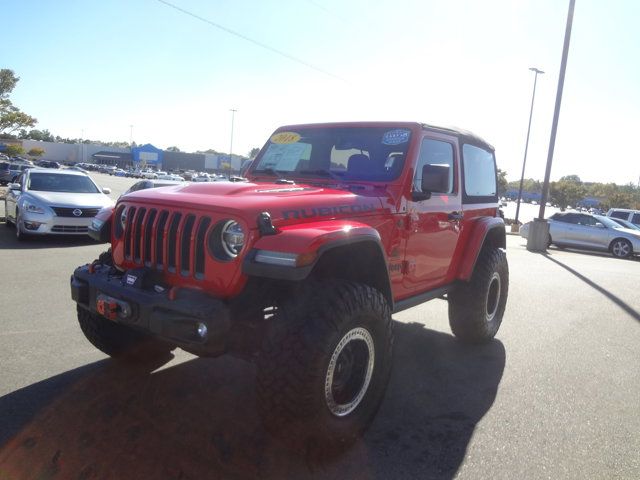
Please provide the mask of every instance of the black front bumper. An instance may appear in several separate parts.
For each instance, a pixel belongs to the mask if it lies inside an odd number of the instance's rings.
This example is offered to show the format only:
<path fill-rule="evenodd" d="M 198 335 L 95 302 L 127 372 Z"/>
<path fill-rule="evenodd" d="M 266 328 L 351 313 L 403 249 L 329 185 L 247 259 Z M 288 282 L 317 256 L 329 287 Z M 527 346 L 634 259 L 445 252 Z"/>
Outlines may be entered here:
<path fill-rule="evenodd" d="M 143 269 L 122 273 L 103 265 L 90 266 L 86 265 L 77 268 L 71 277 L 71 297 L 81 307 L 119 323 L 141 330 L 178 345 L 187 350 L 202 355 L 215 355 L 223 353 L 230 326 L 230 314 L 228 305 L 224 302 L 196 290 L 176 287 L 172 290 L 160 283 L 154 282 L 154 272 Z"/>

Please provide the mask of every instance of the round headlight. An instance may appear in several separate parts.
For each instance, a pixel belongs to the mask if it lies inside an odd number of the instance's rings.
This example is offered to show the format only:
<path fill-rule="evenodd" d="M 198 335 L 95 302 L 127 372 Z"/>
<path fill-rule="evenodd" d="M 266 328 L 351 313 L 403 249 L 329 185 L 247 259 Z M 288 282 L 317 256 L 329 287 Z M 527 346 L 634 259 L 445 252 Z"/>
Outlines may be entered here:
<path fill-rule="evenodd" d="M 241 252 L 245 241 L 245 234 L 243 228 L 237 221 L 229 220 L 224 225 L 221 231 L 221 243 L 224 251 L 229 257 L 234 258 Z"/>
<path fill-rule="evenodd" d="M 124 207 L 121 212 L 119 219 L 122 231 L 124 231 L 126 225 L 127 215 L 127 207 Z"/>

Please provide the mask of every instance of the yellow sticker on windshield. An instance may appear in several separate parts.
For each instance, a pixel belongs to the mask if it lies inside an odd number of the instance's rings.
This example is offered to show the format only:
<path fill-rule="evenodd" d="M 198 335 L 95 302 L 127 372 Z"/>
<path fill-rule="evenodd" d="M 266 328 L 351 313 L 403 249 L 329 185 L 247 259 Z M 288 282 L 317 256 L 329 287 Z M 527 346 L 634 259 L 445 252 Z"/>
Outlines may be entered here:
<path fill-rule="evenodd" d="M 298 142 L 301 138 L 300 134 L 293 132 L 280 132 L 275 134 L 271 137 L 270 141 L 275 144 L 292 144 Z"/>

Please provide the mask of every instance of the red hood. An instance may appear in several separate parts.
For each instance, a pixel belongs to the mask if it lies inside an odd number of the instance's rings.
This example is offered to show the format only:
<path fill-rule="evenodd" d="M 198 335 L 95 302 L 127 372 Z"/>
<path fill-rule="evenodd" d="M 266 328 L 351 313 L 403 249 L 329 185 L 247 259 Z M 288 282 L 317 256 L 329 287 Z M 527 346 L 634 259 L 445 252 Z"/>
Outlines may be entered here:
<path fill-rule="evenodd" d="M 389 192 L 382 188 L 363 186 L 362 190 L 353 191 L 329 186 L 323 187 L 303 184 L 289 185 L 269 183 L 213 182 L 211 183 L 197 183 L 137 191 L 122 197 L 122 201 L 159 205 L 170 205 L 175 208 L 215 212 L 243 218 L 251 226 L 255 225 L 258 214 L 265 211 L 270 213 L 274 224 L 279 225 L 332 218 L 343 218 L 381 213 L 384 205 L 392 204 Z"/>

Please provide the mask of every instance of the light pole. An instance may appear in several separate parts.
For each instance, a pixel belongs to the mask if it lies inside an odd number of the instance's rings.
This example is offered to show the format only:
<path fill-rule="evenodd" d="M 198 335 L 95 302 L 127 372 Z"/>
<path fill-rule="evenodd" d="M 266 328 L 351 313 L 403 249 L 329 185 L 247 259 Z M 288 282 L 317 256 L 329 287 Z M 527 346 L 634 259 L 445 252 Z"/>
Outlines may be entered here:
<path fill-rule="evenodd" d="M 133 125 L 130 125 L 130 148 L 134 147 L 133 146 Z"/>
<path fill-rule="evenodd" d="M 533 92 L 532 96 L 529 120 L 526 139 L 522 171 L 520 183 L 519 188 L 515 218 L 515 228 L 519 228 L 519 214 L 522 194 L 524 177 L 528 150 L 528 145 L 530 136 L 530 132 L 535 96 L 537 80 L 537 76 L 540 74 L 544 74 L 544 71 L 538 69 L 532 66 L 529 70 L 535 72 L 534 81 Z"/>
<path fill-rule="evenodd" d="M 538 217 L 534 219 L 528 234 L 527 241 L 527 250 L 531 251 L 542 252 L 546 251 L 549 241 L 549 224 L 544 217 L 545 209 L 549 191 L 549 183 L 560 111 L 571 35 L 575 3 L 575 0 L 569 0 L 569 7 L 567 17 L 559 77 L 552 125 L 542 195 Z"/>
<path fill-rule="evenodd" d="M 84 129 L 81 129 L 80 148 L 80 161 L 81 163 L 85 161 L 84 156 Z"/>
<path fill-rule="evenodd" d="M 234 120 L 235 114 L 237 111 L 237 109 L 229 109 L 232 113 L 231 129 L 230 144 L 229 165 L 229 170 L 228 174 L 229 178 L 231 177 L 232 165 L 232 154 L 233 144 L 234 124 Z"/>

